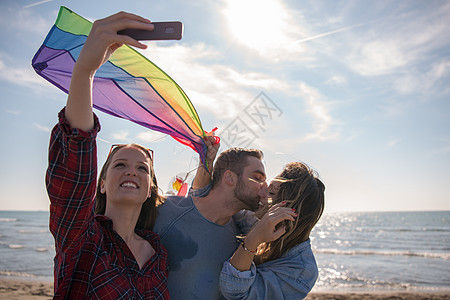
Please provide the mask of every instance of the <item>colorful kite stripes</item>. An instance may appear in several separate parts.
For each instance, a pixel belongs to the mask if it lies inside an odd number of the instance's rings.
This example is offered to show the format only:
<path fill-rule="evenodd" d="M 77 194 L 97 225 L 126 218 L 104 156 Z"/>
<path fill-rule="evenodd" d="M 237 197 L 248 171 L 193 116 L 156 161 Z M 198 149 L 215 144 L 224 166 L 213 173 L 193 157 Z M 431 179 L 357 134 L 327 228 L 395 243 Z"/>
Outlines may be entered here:
<path fill-rule="evenodd" d="M 96 72 L 93 89 L 93 104 L 95 108 L 111 115 L 129 120 L 150 129 L 167 134 L 198 152 L 205 164 L 206 146 L 202 138 L 205 134 L 196 110 L 187 96 L 178 84 L 166 73 L 145 57 L 131 47 L 124 45 L 118 49 L 102 67 Z M 61 7 L 56 21 L 47 36 L 44 42 L 35 55 L 32 61 L 32 66 L 38 74 L 62 90 L 67 93 L 69 88 L 73 67 L 92 27 L 92 23 L 65 7 Z"/>

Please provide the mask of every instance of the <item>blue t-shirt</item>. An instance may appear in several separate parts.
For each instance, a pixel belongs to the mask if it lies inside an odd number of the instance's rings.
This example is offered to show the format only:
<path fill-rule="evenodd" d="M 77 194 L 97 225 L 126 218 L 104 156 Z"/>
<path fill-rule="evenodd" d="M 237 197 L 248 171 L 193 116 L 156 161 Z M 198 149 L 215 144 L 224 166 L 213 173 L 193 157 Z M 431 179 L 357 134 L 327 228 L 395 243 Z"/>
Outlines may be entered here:
<path fill-rule="evenodd" d="M 203 299 L 207 300 L 222 299 L 219 290 L 219 277 L 224 262 L 229 259 L 239 245 L 236 236 L 241 234 L 232 217 L 229 223 L 223 226 L 214 223 L 203 217 L 194 205 L 192 197 L 181 197 L 173 196 L 167 198 L 164 204 L 158 208 L 158 216 L 153 231 L 159 234 L 161 238 L 161 242 L 166 248 L 168 252 L 169 268 L 168 286 L 171 299 Z"/>

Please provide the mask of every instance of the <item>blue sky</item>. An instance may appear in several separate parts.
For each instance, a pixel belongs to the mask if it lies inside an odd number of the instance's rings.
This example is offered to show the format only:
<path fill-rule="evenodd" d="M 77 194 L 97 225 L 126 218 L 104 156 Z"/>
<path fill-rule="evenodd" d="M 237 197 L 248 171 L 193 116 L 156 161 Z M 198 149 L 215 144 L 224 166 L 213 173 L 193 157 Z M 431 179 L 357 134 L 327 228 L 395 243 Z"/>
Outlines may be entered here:
<path fill-rule="evenodd" d="M 450 40 L 448 36 L 450 25 L 450 1 L 303 1 L 285 0 L 183 1 L 179 0 L 159 1 L 138 0 L 118 1 L 51 1 L 1 0 L 0 5 L 0 31 L 2 39 L 0 48 L 1 136 L 0 210 L 48 210 L 44 181 L 49 133 L 57 119 L 57 113 L 65 105 L 66 95 L 36 75 L 31 67 L 31 60 L 54 22 L 60 5 L 64 5 L 92 21 L 122 10 L 135 13 L 155 21 L 181 20 L 184 24 L 184 35 L 181 41 L 148 42 L 148 49 L 141 52 L 168 73 L 185 91 L 196 108 L 206 131 L 216 127 L 223 141 L 222 150 L 229 145 L 261 148 L 265 154 L 266 170 L 269 177 L 275 176 L 287 162 L 298 160 L 305 162 L 318 171 L 326 186 L 326 211 L 450 210 Z M 98 112 L 103 127 L 99 135 L 99 164 L 103 163 L 111 143 L 137 142 L 154 148 L 156 173 L 162 190 L 166 190 L 174 175 L 196 168 L 197 154 L 172 139 L 125 121 Z"/>

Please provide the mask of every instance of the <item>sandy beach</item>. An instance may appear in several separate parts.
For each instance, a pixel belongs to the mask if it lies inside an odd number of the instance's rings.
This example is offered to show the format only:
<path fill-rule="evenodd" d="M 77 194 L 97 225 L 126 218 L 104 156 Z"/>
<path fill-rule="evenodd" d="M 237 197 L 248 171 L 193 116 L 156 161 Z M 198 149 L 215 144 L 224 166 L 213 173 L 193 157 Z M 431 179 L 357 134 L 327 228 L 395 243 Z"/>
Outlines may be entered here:
<path fill-rule="evenodd" d="M 421 299 L 439 300 L 450 299 L 450 291 L 446 292 L 392 292 L 328 292 L 324 293 L 320 292 L 313 292 L 308 295 L 305 299 L 310 300 L 323 300 L 327 299 L 340 300 L 348 299 L 353 300 L 379 300 L 383 299 L 396 300 L 406 299 L 413 300 L 423 300 Z"/>
<path fill-rule="evenodd" d="M 53 294 L 53 284 L 50 282 L 4 278 L 0 278 L 0 299 L 15 300 L 36 300 L 51 299 Z M 314 292 L 307 296 L 307 300 L 318 300 L 333 299 L 337 300 L 346 299 L 360 299 L 364 300 L 381 299 L 415 299 L 413 300 L 426 299 L 439 300 L 450 299 L 450 291 L 446 292 L 438 292 L 434 293 L 424 292 L 346 292 L 328 292 L 324 293 L 320 292 Z"/>
<path fill-rule="evenodd" d="M 25 300 L 52 299 L 53 295 L 53 282 L 48 282 L 31 280 L 27 280 L 4 278 L 0 278 L 0 299 L 4 299 Z"/>

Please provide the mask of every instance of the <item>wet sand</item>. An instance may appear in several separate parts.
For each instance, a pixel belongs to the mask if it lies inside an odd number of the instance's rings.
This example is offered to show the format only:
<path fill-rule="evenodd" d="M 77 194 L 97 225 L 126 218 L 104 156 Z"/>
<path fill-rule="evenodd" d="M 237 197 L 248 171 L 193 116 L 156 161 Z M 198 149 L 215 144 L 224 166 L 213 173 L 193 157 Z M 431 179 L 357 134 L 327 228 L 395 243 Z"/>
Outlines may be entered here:
<path fill-rule="evenodd" d="M 439 300 L 450 299 L 450 290 L 447 292 L 373 292 L 313 292 L 306 297 L 307 300 L 327 300 L 332 299 L 336 300 L 353 299 L 371 300 L 374 299 L 379 300 L 384 299 L 388 299 L 392 300 L 397 299 L 410 299 L 415 300 L 424 299 Z M 35 300 L 52 299 L 53 293 L 53 283 L 43 281 L 27 280 L 4 278 L 0 278 L 0 299 L 11 300 Z"/>

